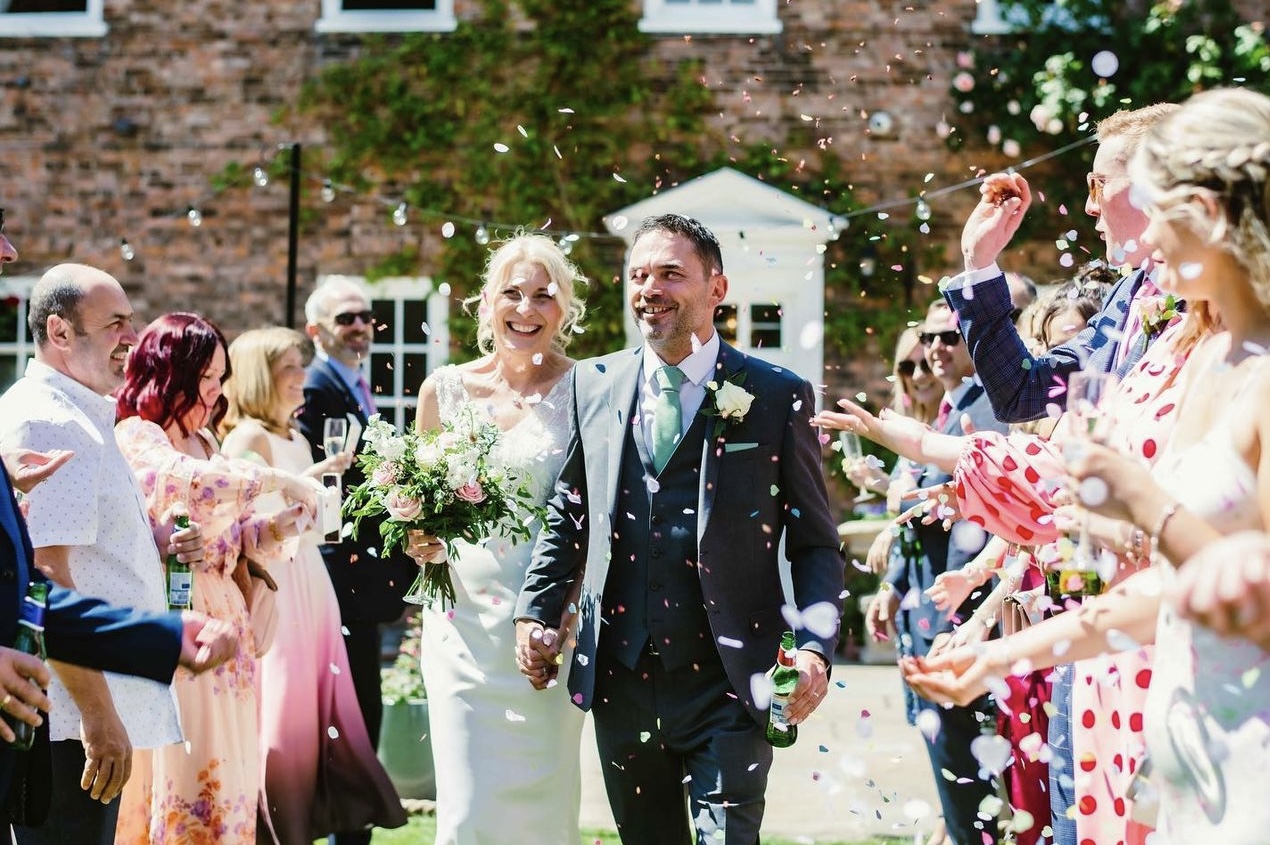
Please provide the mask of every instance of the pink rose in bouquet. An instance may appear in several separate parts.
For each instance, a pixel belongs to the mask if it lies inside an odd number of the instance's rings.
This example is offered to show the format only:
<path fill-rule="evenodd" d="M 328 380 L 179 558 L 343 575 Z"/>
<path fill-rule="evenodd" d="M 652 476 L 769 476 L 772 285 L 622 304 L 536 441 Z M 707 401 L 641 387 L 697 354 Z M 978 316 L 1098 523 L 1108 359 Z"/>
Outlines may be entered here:
<path fill-rule="evenodd" d="M 486 494 L 481 486 L 478 482 L 469 482 L 457 488 L 455 491 L 456 496 L 465 501 L 474 504 L 478 504 L 482 502 L 487 498 Z"/>
<path fill-rule="evenodd" d="M 423 511 L 423 504 L 421 500 L 406 493 L 402 488 L 398 487 L 389 491 L 384 500 L 384 507 L 388 514 L 389 519 L 399 522 L 411 522 L 419 518 Z"/>

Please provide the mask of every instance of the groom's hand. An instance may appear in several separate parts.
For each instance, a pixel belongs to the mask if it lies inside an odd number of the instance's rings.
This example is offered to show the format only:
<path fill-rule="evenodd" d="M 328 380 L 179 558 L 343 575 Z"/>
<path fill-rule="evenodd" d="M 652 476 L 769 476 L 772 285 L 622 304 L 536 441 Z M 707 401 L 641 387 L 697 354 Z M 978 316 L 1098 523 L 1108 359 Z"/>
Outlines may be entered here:
<path fill-rule="evenodd" d="M 516 622 L 517 639 L 516 657 L 519 670 L 529 681 L 534 688 L 540 690 L 546 688 L 550 681 L 558 675 L 560 646 L 556 630 L 544 627 L 539 621 L 528 619 L 521 619 Z"/>
<path fill-rule="evenodd" d="M 817 652 L 801 649 L 797 652 L 796 665 L 799 671 L 799 680 L 789 701 L 788 710 L 790 724 L 796 725 L 804 721 L 819 705 L 827 692 L 828 686 L 827 663 L 825 658 Z"/>

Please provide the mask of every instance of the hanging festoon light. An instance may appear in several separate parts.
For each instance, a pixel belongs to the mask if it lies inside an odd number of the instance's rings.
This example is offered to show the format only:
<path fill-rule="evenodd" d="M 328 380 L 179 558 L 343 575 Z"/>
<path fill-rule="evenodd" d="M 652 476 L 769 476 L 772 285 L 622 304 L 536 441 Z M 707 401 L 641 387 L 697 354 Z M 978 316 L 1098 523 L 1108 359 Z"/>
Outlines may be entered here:
<path fill-rule="evenodd" d="M 321 191 L 321 197 L 324 203 L 331 203 L 335 199 L 336 193 L 334 185 L 330 179 L 324 179 Z"/>
<path fill-rule="evenodd" d="M 262 166 L 256 166 L 253 171 L 253 181 L 256 186 L 262 188 L 267 187 L 269 180 L 268 174 Z"/>
<path fill-rule="evenodd" d="M 197 228 L 201 226 L 203 222 L 203 216 L 199 209 L 192 205 L 187 208 L 187 218 L 189 223 L 192 227 Z"/>
<path fill-rule="evenodd" d="M 452 238 L 456 231 L 456 225 L 451 221 L 446 221 L 441 228 L 441 233 L 443 238 L 448 239 Z"/>
<path fill-rule="evenodd" d="M 918 198 L 915 209 L 915 215 L 917 219 L 923 222 L 929 221 L 933 215 L 930 205 L 922 198 Z"/>
<path fill-rule="evenodd" d="M 488 244 L 490 241 L 490 234 L 485 224 L 482 222 L 476 229 L 473 236 L 476 243 L 483 246 Z"/>
<path fill-rule="evenodd" d="M 405 226 L 408 220 L 408 205 L 403 201 L 397 205 L 392 214 L 392 220 L 395 225 L 399 227 Z"/>
<path fill-rule="evenodd" d="M 135 256 L 135 251 L 125 238 L 121 239 L 120 248 L 120 253 L 123 260 L 128 261 L 132 261 Z"/>
<path fill-rule="evenodd" d="M 574 244 L 581 238 L 577 233 L 571 233 L 562 237 L 559 241 L 559 246 L 564 255 L 570 255 L 573 249 Z"/>

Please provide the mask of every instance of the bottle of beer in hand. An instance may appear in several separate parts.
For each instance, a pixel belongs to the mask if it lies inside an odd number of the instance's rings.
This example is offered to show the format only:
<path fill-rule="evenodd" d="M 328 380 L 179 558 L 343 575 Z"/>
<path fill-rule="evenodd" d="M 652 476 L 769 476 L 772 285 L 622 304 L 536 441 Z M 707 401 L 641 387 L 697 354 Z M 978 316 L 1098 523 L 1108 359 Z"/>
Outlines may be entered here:
<path fill-rule="evenodd" d="M 772 683 L 772 690 L 768 721 L 765 731 L 765 738 L 773 747 L 784 748 L 793 745 L 797 738 L 797 726 L 789 724 L 787 720 L 787 709 L 790 698 L 798 682 L 799 674 L 795 664 L 796 648 L 793 632 L 785 632 L 782 636 L 777 658 L 777 662 L 769 672 Z"/>
<path fill-rule="evenodd" d="M 168 554 L 165 564 L 166 571 L 167 603 L 169 610 L 187 610 L 193 608 L 192 598 L 193 576 L 190 565 L 179 561 L 176 554 Z M 190 520 L 188 514 L 177 514 L 174 520 L 174 532 L 189 528 Z"/>
<path fill-rule="evenodd" d="M 46 659 L 44 639 L 44 618 L 49 588 L 48 582 L 33 582 L 28 585 L 27 594 L 21 608 L 18 631 L 13 646 L 14 650 L 35 656 L 42 660 Z M 28 750 L 33 744 L 36 728 L 29 724 L 17 719 L 5 712 L 3 718 L 13 731 L 15 736 L 13 747 L 19 750 Z"/>

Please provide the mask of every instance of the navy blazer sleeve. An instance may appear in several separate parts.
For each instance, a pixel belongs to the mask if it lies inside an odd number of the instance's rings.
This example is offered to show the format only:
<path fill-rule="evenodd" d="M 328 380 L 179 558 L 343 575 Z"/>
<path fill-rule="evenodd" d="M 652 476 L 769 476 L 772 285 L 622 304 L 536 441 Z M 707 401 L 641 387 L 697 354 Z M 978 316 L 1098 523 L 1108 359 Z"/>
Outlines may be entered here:
<path fill-rule="evenodd" d="M 1056 385 L 1064 383 L 1070 374 L 1092 366 L 1109 372 L 1127 317 L 1128 304 L 1140 273 L 1121 280 L 1108 296 L 1104 307 L 1078 335 L 1040 356 L 1031 355 L 1011 320 L 1012 304 L 1004 275 L 970 286 L 945 289 L 944 297 L 956 312 L 979 378 L 986 389 L 995 415 L 1002 422 L 1017 423 L 1045 417 L 1049 403 L 1065 406 L 1065 393 L 1050 396 Z"/>
<path fill-rule="evenodd" d="M 55 585 L 51 591 L 46 620 L 45 641 L 49 657 L 64 662 L 101 670 L 142 677 L 166 684 L 171 681 L 179 661 L 182 635 L 182 620 L 178 613 L 153 614 L 114 607 L 98 599 L 85 597 Z"/>

